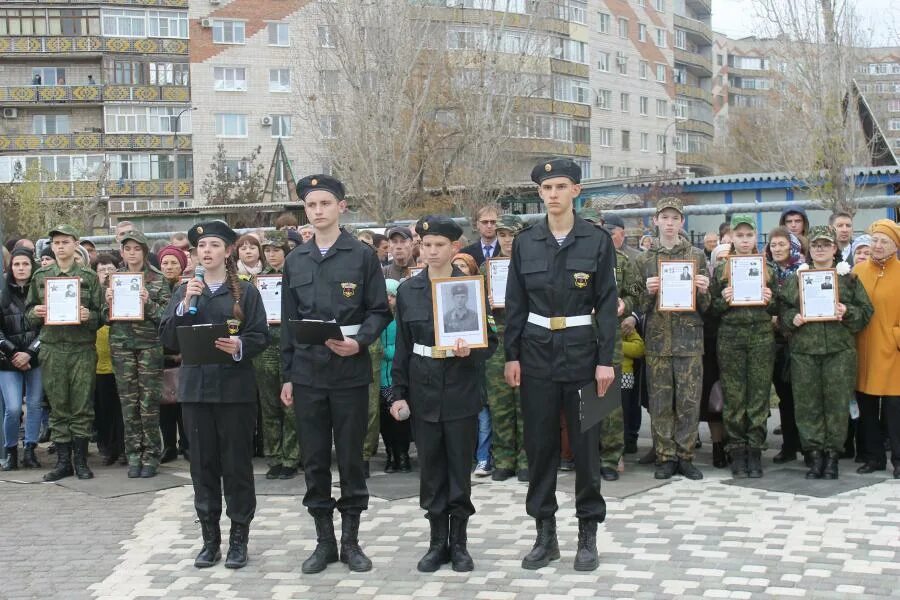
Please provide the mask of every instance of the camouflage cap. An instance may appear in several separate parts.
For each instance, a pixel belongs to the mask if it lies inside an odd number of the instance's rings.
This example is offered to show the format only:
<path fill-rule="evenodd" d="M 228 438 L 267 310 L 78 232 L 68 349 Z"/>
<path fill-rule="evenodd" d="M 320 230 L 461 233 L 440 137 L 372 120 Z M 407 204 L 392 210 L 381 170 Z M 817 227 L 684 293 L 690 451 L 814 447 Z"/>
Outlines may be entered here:
<path fill-rule="evenodd" d="M 664 197 L 657 202 L 656 209 L 656 215 L 669 208 L 674 209 L 682 215 L 684 215 L 684 209 L 682 201 L 678 198 L 674 197 Z"/>
<path fill-rule="evenodd" d="M 127 232 L 123 235 L 119 244 L 124 245 L 128 240 L 133 241 L 143 246 L 146 251 L 149 247 L 149 243 L 147 239 L 144 234 L 138 231 L 132 230 Z"/>
<path fill-rule="evenodd" d="M 603 223 L 602 213 L 599 209 L 589 206 L 585 206 L 577 211 L 577 216 L 598 226 Z"/>
<path fill-rule="evenodd" d="M 811 228 L 808 236 L 810 244 L 818 240 L 823 239 L 836 244 L 836 233 L 833 227 L 826 225 L 821 225 L 819 226 L 815 226 Z"/>
<path fill-rule="evenodd" d="M 747 214 L 735 214 L 731 216 L 730 226 L 732 230 L 736 229 L 740 225 L 747 225 L 751 227 L 755 232 L 756 228 L 756 223 L 754 219 L 751 215 Z"/>
<path fill-rule="evenodd" d="M 509 231 L 515 235 L 524 228 L 524 222 L 518 215 L 510 214 L 504 214 L 499 217 L 498 222 L 496 226 L 496 230 L 505 230 Z"/>
<path fill-rule="evenodd" d="M 275 230 L 271 231 L 266 231 L 264 238 L 261 243 L 262 247 L 272 246 L 283 247 L 287 245 L 288 238 L 286 230 Z"/>
<path fill-rule="evenodd" d="M 61 224 L 51 229 L 48 234 L 48 237 L 52 238 L 55 235 L 61 235 L 72 236 L 76 241 L 79 240 L 80 236 L 77 230 L 73 226 L 66 224 Z"/>

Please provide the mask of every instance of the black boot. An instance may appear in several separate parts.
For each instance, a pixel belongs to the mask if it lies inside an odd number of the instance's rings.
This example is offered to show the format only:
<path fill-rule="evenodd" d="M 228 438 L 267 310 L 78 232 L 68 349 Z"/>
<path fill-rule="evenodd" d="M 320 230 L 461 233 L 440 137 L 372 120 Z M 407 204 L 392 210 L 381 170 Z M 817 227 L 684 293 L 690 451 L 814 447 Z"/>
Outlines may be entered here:
<path fill-rule="evenodd" d="M 56 481 L 65 477 L 72 476 L 74 473 L 71 457 L 72 449 L 72 444 L 68 442 L 56 442 L 56 450 L 57 462 L 54 468 L 43 476 L 43 481 L 48 482 Z"/>
<path fill-rule="evenodd" d="M 474 570 L 474 563 L 467 549 L 467 535 L 466 531 L 467 527 L 468 517 L 450 516 L 450 523 L 449 541 L 450 557 L 453 571 L 460 572 L 469 572 Z"/>
<path fill-rule="evenodd" d="M 592 571 L 597 569 L 599 565 L 599 559 L 596 544 L 597 522 L 591 519 L 579 519 L 579 526 L 578 543 L 576 555 L 574 562 L 574 569 L 577 571 Z"/>
<path fill-rule="evenodd" d="M 333 523 L 332 512 L 325 513 L 317 513 L 313 515 L 317 536 L 317 545 L 311 556 L 302 565 L 302 572 L 306 574 L 312 574 L 321 572 L 330 564 L 338 561 L 338 552 Z"/>
<path fill-rule="evenodd" d="M 807 453 L 806 459 L 809 466 L 809 471 L 805 474 L 806 479 L 818 479 L 822 478 L 824 467 L 824 457 L 822 452 L 818 450 L 812 450 Z"/>
<path fill-rule="evenodd" d="M 838 478 L 840 451 L 828 450 L 825 455 L 822 476 L 823 479 L 833 480 Z"/>
<path fill-rule="evenodd" d="M 73 456 L 74 468 L 76 475 L 79 479 L 92 479 L 94 476 L 87 464 L 88 445 L 89 441 L 88 438 L 75 438 L 73 441 Z"/>
<path fill-rule="evenodd" d="M 522 563 L 522 568 L 531 570 L 535 570 L 547 566 L 551 561 L 560 559 L 559 547 L 556 530 L 556 522 L 555 517 L 551 517 L 544 519 L 535 519 L 537 534 L 536 540 L 530 553 L 523 558 Z"/>
<path fill-rule="evenodd" d="M 725 468 L 728 463 L 723 442 L 713 442 L 713 466 L 716 468 Z"/>
<path fill-rule="evenodd" d="M 6 463 L 2 467 L 2 471 L 9 471 L 18 470 L 18 445 L 6 448 L 7 454 L 7 459 Z"/>
<path fill-rule="evenodd" d="M 371 570 L 372 566 L 371 562 L 359 546 L 358 535 L 360 520 L 360 514 L 350 514 L 342 513 L 342 533 L 340 547 L 340 561 L 347 564 L 351 571 L 358 572 L 365 572 Z"/>
<path fill-rule="evenodd" d="M 441 565 L 450 561 L 450 553 L 448 544 L 449 528 L 449 517 L 445 514 L 439 515 L 429 515 L 428 517 L 430 524 L 430 538 L 429 547 L 426 553 L 420 560 L 417 565 L 417 571 L 429 573 L 437 571 Z"/>
<path fill-rule="evenodd" d="M 40 468 L 41 465 L 37 458 L 35 453 L 36 447 L 36 443 L 27 443 L 25 447 L 24 455 L 22 463 L 22 468 Z"/>
<path fill-rule="evenodd" d="M 248 547 L 249 525 L 232 522 L 230 531 L 229 546 L 224 566 L 230 569 L 238 569 L 246 566 L 248 559 Z"/>
<path fill-rule="evenodd" d="M 748 451 L 747 466 L 747 470 L 749 478 L 761 478 L 763 475 L 761 460 L 761 450 L 757 449 L 751 449 Z"/>
<path fill-rule="evenodd" d="M 390 448 L 386 448 L 386 462 L 384 468 L 384 473 L 393 473 L 397 471 L 396 466 L 394 460 L 394 454 Z"/>
<path fill-rule="evenodd" d="M 782 464 L 795 461 L 797 457 L 797 454 L 796 450 L 783 446 L 779 452 L 773 457 L 773 463 L 778 464 Z"/>
<path fill-rule="evenodd" d="M 221 560 L 221 533 L 220 529 L 219 518 L 215 517 L 214 519 L 204 520 L 200 520 L 201 531 L 203 540 L 203 547 L 195 559 L 194 566 L 197 568 L 208 568 L 213 566 Z"/>
<path fill-rule="evenodd" d="M 731 455 L 732 459 L 731 466 L 732 476 L 737 479 L 740 478 L 746 478 L 748 475 L 748 450 L 744 447 L 731 449 Z"/>
<path fill-rule="evenodd" d="M 411 472 L 411 468 L 410 459 L 408 452 L 401 452 L 398 459 L 396 459 L 396 463 L 397 471 L 403 473 L 407 473 Z"/>

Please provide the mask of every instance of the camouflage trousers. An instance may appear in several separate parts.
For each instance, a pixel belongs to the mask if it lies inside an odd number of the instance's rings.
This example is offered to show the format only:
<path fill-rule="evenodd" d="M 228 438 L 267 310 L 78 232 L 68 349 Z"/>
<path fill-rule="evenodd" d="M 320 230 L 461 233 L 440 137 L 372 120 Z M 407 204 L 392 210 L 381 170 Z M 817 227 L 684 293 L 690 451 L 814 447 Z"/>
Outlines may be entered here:
<path fill-rule="evenodd" d="M 277 346 L 268 348 L 254 360 L 262 420 L 260 424 L 263 440 L 263 450 L 268 466 L 282 466 L 296 469 L 301 463 L 299 442 L 297 434 L 294 408 L 284 406 L 280 399 L 281 387 L 281 377 L 280 354 Z"/>
<path fill-rule="evenodd" d="M 604 419 L 600 423 L 600 450 L 601 466 L 615 469 L 624 453 L 624 412 L 621 406 L 616 408 Z"/>
<path fill-rule="evenodd" d="M 519 390 L 508 386 L 505 381 L 503 372 L 505 363 L 502 345 L 486 364 L 486 390 L 492 425 L 492 455 L 495 468 L 517 471 L 527 469 L 528 465 L 524 445 L 524 423 Z"/>
<path fill-rule="evenodd" d="M 648 355 L 645 360 L 647 369 L 649 411 L 651 419 L 651 430 L 658 461 L 669 461 L 677 459 L 692 460 L 697 436 L 702 382 L 702 356 L 656 356 Z"/>
<path fill-rule="evenodd" d="M 363 460 L 368 461 L 376 454 L 379 442 L 380 428 L 380 387 L 370 383 L 369 388 L 367 415 L 367 428 L 363 446 Z"/>
<path fill-rule="evenodd" d="M 791 352 L 791 376 L 796 418 L 802 450 L 806 452 L 814 450 L 824 451 L 831 450 L 839 452 L 843 449 L 847 434 L 848 404 L 854 393 L 857 359 L 855 350 L 849 349 L 825 355 L 812 355 Z"/>
<path fill-rule="evenodd" d="M 146 349 L 134 350 L 111 347 L 111 356 L 123 415 L 125 452 L 130 466 L 138 466 L 143 465 L 158 466 L 160 457 L 161 437 L 159 425 L 159 408 L 162 395 L 163 349 L 161 345 Z"/>
<path fill-rule="evenodd" d="M 717 352 L 721 383 L 724 399 L 723 417 L 728 450 L 747 448 L 764 451 L 766 447 L 767 424 L 775 353 L 773 332 L 768 325 L 761 331 L 748 327 L 731 327 L 723 325 L 718 332 Z"/>
<path fill-rule="evenodd" d="M 51 440 L 55 442 L 69 443 L 76 438 L 90 438 L 94 418 L 93 397 L 96 367 L 96 350 L 93 345 L 75 344 L 43 344 L 40 350 L 43 384 L 51 409 L 49 424 L 51 429 Z"/>

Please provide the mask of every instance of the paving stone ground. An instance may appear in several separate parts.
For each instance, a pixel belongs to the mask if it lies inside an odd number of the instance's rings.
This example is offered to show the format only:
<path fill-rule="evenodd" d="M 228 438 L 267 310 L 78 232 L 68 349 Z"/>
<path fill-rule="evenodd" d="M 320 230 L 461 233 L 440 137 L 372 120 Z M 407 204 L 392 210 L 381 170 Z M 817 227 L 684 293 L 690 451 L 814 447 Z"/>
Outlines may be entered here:
<path fill-rule="evenodd" d="M 843 475 L 855 489 L 822 497 L 732 485 L 726 472 L 702 465 L 706 479 L 696 482 L 676 478 L 662 485 L 630 455 L 622 481 L 603 485 L 608 503 L 607 521 L 599 528 L 600 569 L 590 574 L 572 570 L 577 532 L 570 474 L 561 474 L 558 515 L 562 560 L 536 572 L 520 569 L 520 561 L 533 542 L 533 523 L 524 512 L 525 483 L 480 481 L 472 490 L 477 512 L 469 526 L 469 547 L 476 564 L 475 572 L 460 575 L 447 568 L 429 576 L 416 572 L 415 564 L 427 546 L 428 527 L 407 479 L 378 472 L 379 461 L 373 462 L 373 487 L 392 500 L 373 496 L 359 533 L 375 569 L 357 575 L 338 562 L 319 575 L 301 575 L 299 565 L 314 548 L 313 523 L 301 505 L 302 479 L 262 490 L 251 532 L 251 563 L 242 570 L 192 568 L 199 538 L 184 461 L 164 466 L 168 483 L 114 498 L 107 491 L 125 469 L 98 467 L 97 491 L 84 482 L 61 485 L 10 483 L 6 472 L 0 479 L 0 498 L 6 519 L 0 541 L 0 598 L 116 599 L 159 598 L 373 599 L 460 598 L 483 600 L 550 600 L 568 598 L 784 598 L 841 599 L 900 598 L 900 520 L 897 515 L 900 481 L 874 476 Z M 765 460 L 773 483 L 804 474 L 798 464 L 783 471 Z M 709 444 L 699 453 L 698 464 L 709 459 Z M 37 475 L 19 470 L 18 479 L 35 480 Z M 853 472 L 853 461 L 842 461 L 843 474 Z"/>

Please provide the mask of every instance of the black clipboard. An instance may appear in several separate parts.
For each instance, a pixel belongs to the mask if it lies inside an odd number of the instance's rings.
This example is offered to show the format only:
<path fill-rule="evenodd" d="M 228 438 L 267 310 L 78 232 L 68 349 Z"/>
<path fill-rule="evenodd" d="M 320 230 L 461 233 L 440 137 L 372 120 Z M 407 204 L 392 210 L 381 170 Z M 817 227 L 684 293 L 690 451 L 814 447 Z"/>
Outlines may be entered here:
<path fill-rule="evenodd" d="M 293 339 L 296 343 L 312 345 L 324 345 L 327 340 L 336 340 L 341 341 L 345 339 L 342 333 L 339 325 L 335 322 L 327 322 L 315 320 L 289 320 L 288 325 Z"/>
<path fill-rule="evenodd" d="M 603 397 L 597 396 L 597 384 L 595 379 L 579 390 L 580 402 L 579 410 L 581 426 L 579 431 L 584 432 L 596 425 L 611 414 L 615 409 L 621 407 L 621 367 L 615 367 L 615 378 Z"/>
<path fill-rule="evenodd" d="M 230 337 L 227 324 L 205 324 L 190 326 L 178 326 L 176 330 L 183 364 L 190 365 L 219 364 L 227 364 L 235 362 L 233 357 L 215 347 L 215 340 L 224 337 Z"/>

